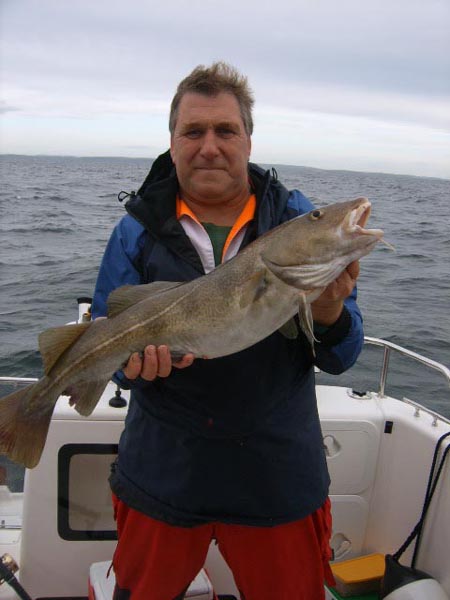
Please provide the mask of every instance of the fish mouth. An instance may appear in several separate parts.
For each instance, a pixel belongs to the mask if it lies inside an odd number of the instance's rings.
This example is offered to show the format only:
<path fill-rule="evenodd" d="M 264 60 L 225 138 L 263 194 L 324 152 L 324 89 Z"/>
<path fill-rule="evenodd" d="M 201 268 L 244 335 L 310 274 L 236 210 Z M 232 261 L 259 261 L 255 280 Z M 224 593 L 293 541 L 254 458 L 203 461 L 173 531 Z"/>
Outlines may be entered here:
<path fill-rule="evenodd" d="M 365 228 L 371 213 L 371 202 L 366 198 L 360 198 L 360 203 L 356 208 L 352 209 L 345 219 L 344 228 L 349 234 L 369 235 L 379 239 L 383 238 L 384 232 L 380 229 L 367 229 Z"/>
<path fill-rule="evenodd" d="M 395 251 L 395 247 L 383 238 L 384 234 L 383 230 L 379 229 L 366 229 L 365 227 L 370 216 L 371 210 L 371 202 L 366 198 L 358 198 L 359 203 L 357 207 L 351 210 L 349 214 L 345 218 L 343 227 L 344 231 L 352 236 L 366 236 L 367 245 L 372 246 L 378 242 L 382 243 L 391 250 Z"/>

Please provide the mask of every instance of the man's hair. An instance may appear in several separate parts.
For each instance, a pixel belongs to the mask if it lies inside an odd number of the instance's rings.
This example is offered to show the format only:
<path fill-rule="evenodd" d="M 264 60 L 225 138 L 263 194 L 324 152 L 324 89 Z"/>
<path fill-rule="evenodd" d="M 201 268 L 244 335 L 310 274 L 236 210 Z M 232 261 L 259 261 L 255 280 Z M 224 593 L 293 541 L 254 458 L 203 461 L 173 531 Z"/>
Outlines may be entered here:
<path fill-rule="evenodd" d="M 252 110 L 254 102 L 253 94 L 248 84 L 247 78 L 239 73 L 238 70 L 225 62 L 220 61 L 213 63 L 209 68 L 203 65 L 199 65 L 184 79 L 179 84 L 175 95 L 172 101 L 169 120 L 169 130 L 172 135 L 175 129 L 178 113 L 179 105 L 183 95 L 189 92 L 201 94 L 208 96 L 215 96 L 222 92 L 232 93 L 238 102 L 246 133 L 250 136 L 253 132 L 253 125 Z"/>

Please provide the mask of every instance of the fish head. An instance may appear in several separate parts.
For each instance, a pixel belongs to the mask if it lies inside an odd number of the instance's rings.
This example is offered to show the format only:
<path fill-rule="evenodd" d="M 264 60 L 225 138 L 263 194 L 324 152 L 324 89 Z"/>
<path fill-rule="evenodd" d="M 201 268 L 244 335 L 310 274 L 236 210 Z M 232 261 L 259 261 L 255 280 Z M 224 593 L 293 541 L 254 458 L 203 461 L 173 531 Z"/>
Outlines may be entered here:
<path fill-rule="evenodd" d="M 332 204 L 323 208 L 317 208 L 304 215 L 304 227 L 302 227 L 302 236 L 304 240 L 299 244 L 300 256 L 314 263 L 318 259 L 327 261 L 339 256 L 355 255 L 355 258 L 359 258 L 359 253 L 366 254 L 383 236 L 383 231 L 379 229 L 371 229 L 365 228 L 371 214 L 371 202 L 363 197 L 345 202 Z"/>
<path fill-rule="evenodd" d="M 348 264 L 369 253 L 378 241 L 382 241 L 383 233 L 381 229 L 366 229 L 371 210 L 371 203 L 366 197 L 333 204 L 321 208 L 317 208 L 286 223 L 280 227 L 281 236 L 274 237 L 274 244 L 262 253 L 263 260 L 272 272 L 287 283 L 301 289 L 307 289 L 323 287 L 338 277 Z"/>

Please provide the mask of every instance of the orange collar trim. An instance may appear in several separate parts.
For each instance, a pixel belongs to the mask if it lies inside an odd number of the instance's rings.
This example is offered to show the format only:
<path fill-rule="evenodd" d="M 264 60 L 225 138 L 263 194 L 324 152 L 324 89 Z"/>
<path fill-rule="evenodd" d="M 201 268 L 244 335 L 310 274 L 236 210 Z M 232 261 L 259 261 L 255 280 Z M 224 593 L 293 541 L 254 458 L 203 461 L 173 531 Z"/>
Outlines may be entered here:
<path fill-rule="evenodd" d="M 255 194 L 250 195 L 246 204 L 242 211 L 235 222 L 226 240 L 223 251 L 223 255 L 224 257 L 229 246 L 234 238 L 243 227 L 245 226 L 254 218 L 256 210 L 256 198 Z M 187 216 L 200 225 L 202 225 L 198 218 L 182 198 L 177 195 L 176 202 L 176 215 L 178 220 L 183 216 Z"/>
<path fill-rule="evenodd" d="M 244 208 L 238 217 L 232 228 L 233 229 L 237 228 L 237 230 L 241 229 L 245 225 L 254 218 L 256 210 L 256 198 L 254 194 L 251 194 Z M 178 220 L 185 215 L 190 217 L 196 222 L 200 224 L 200 221 L 184 200 L 177 195 L 176 202 L 176 216 Z"/>
<path fill-rule="evenodd" d="M 223 249 L 222 258 L 225 256 L 229 246 L 234 238 L 243 227 L 245 226 L 254 218 L 256 210 L 256 197 L 253 193 L 249 198 L 244 208 L 235 222 L 228 236 Z"/>
<path fill-rule="evenodd" d="M 178 220 L 183 216 L 188 216 L 200 225 L 200 222 L 196 216 L 183 199 L 177 195 L 176 200 L 176 216 Z"/>

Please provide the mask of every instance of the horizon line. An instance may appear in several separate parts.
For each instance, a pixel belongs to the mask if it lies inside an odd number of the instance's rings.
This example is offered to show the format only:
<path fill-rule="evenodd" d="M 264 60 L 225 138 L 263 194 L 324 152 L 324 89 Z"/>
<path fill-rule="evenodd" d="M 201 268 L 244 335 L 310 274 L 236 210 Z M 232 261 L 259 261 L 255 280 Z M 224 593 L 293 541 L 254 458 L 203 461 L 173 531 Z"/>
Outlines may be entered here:
<path fill-rule="evenodd" d="M 408 173 L 403 173 L 384 171 L 368 171 L 360 169 L 352 169 L 328 168 L 305 165 L 290 164 L 284 163 L 274 163 L 259 162 L 256 163 L 264 166 L 272 166 L 300 168 L 321 171 L 358 173 L 381 175 L 435 179 L 450 181 L 450 176 L 446 177 L 433 175 L 419 175 Z M 89 155 L 67 154 L 47 154 L 43 153 L 29 154 L 24 154 L 4 152 L 0 152 L 0 157 L 16 157 L 39 158 L 56 158 L 89 159 L 108 159 L 145 160 L 154 161 L 155 157 L 117 155 Z"/>

